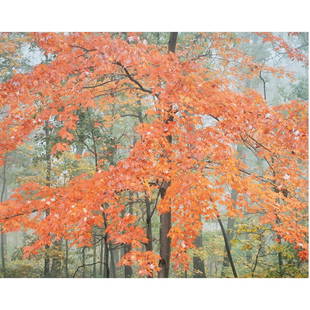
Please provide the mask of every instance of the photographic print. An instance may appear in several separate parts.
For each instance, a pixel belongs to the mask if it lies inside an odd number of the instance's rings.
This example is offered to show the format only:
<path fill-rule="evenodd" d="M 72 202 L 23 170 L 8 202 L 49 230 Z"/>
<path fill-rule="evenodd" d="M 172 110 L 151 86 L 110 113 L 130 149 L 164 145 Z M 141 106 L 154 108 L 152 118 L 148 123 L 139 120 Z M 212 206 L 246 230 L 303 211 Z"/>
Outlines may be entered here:
<path fill-rule="evenodd" d="M 214 278 L 308 278 L 308 32 L 0 32 L 0 39 L 0 278 L 147 278 Z"/>

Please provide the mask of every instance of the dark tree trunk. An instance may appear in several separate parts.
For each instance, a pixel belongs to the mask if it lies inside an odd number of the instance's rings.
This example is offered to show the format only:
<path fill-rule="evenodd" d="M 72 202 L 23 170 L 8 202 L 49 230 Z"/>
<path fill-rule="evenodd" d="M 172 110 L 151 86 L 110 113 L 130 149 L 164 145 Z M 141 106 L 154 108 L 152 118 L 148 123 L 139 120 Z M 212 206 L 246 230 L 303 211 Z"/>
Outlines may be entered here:
<path fill-rule="evenodd" d="M 171 247 L 171 240 L 168 234 L 171 228 L 171 212 L 166 212 L 168 213 L 161 214 L 160 217 L 160 254 L 161 260 L 160 258 L 159 266 L 161 269 L 159 272 L 159 278 L 168 278 L 169 276 L 170 259 Z M 161 191 L 161 199 L 163 199 L 166 193 L 166 191 L 170 183 L 166 183 L 162 186 Z"/>
<path fill-rule="evenodd" d="M 227 229 L 226 233 L 229 246 L 230 250 L 231 248 L 231 241 L 233 237 L 234 232 L 233 232 L 235 221 L 235 219 L 233 218 L 228 218 L 227 225 Z M 230 264 L 227 252 L 225 246 L 224 253 L 224 258 L 222 267 L 221 276 L 224 277 L 225 275 L 225 270 Z M 232 190 L 231 194 L 231 198 L 233 202 L 233 207 L 237 206 L 236 205 L 237 198 L 238 194 L 238 192 L 234 190 Z M 240 156 L 242 151 L 241 150 L 239 144 L 237 148 L 238 150 L 239 154 L 238 158 Z"/>
<path fill-rule="evenodd" d="M 161 269 L 157 275 L 161 278 L 168 278 L 169 276 L 170 259 L 171 247 L 171 240 L 168 236 L 171 226 L 171 211 L 160 215 L 160 254 L 161 260 L 160 258 L 159 266 Z M 168 44 L 168 52 L 174 53 L 176 49 L 176 45 L 178 33 L 176 32 L 171 32 Z M 164 182 L 161 188 L 161 199 L 163 199 L 166 193 L 167 188 L 170 186 L 170 182 Z M 174 120 L 173 113 L 165 120 L 165 124 L 171 122 Z M 170 134 L 167 138 L 168 142 L 172 144 L 172 137 Z M 172 113 L 172 110 L 172 106 L 170 109 Z"/>
<path fill-rule="evenodd" d="M 110 278 L 109 260 L 109 250 L 108 239 L 108 235 L 104 230 L 104 239 L 103 237 L 104 243 L 104 264 L 103 277 L 106 278 Z M 103 213 L 104 223 L 104 227 L 106 231 L 107 225 L 107 220 L 105 214 Z"/>
<path fill-rule="evenodd" d="M 239 278 L 238 277 L 233 260 L 230 249 L 230 247 L 226 232 L 222 222 L 219 216 L 217 218 L 220 225 L 220 226 L 222 233 L 224 239 L 225 247 L 229 261 L 230 264 L 233 272 L 234 277 L 237 278 Z"/>
<path fill-rule="evenodd" d="M 199 256 L 195 255 L 194 254 L 193 261 L 193 277 L 196 278 L 205 278 L 206 276 L 204 262 Z M 195 245 L 197 249 L 201 249 L 203 245 L 202 238 L 202 232 L 200 232 L 195 241 Z"/>
<path fill-rule="evenodd" d="M 151 205 L 151 201 L 150 201 L 148 196 L 146 194 L 145 198 L 146 210 L 146 232 L 148 241 L 145 246 L 147 251 L 151 251 L 153 250 L 152 237 L 152 222 Z"/>
<path fill-rule="evenodd" d="M 133 271 L 131 266 L 124 265 L 124 277 L 127 278 L 131 278 L 133 274 Z M 129 192 L 129 203 L 128 210 L 129 214 L 133 214 L 133 203 L 132 192 Z M 124 255 L 131 251 L 132 248 L 130 244 L 125 244 L 123 248 L 123 255 Z M 135 141 L 132 142 L 135 143 Z"/>
<path fill-rule="evenodd" d="M 133 274 L 132 267 L 130 266 L 125 266 L 124 269 L 124 274 L 125 278 L 131 278 Z M 129 252 L 131 251 L 131 245 L 125 244 L 124 249 L 124 255 Z"/>
<path fill-rule="evenodd" d="M 178 32 L 171 32 L 170 35 L 168 45 L 168 52 L 170 52 L 175 53 L 177 40 Z"/>
<path fill-rule="evenodd" d="M 54 252 L 52 260 L 51 273 L 52 277 L 59 277 L 61 273 L 61 260 L 60 256 L 62 251 L 61 244 L 62 241 L 61 240 L 59 241 L 55 241 L 53 245 L 53 252 Z"/>
<path fill-rule="evenodd" d="M 231 249 L 231 240 L 233 237 L 233 233 L 232 231 L 234 227 L 235 219 L 233 218 L 228 218 L 227 225 L 227 237 L 230 249 Z M 229 268 L 229 260 L 226 249 L 225 247 L 224 252 L 224 256 L 222 268 L 221 275 L 223 277 L 225 277 L 225 270 L 228 266 Z"/>
<path fill-rule="evenodd" d="M 48 252 L 49 250 L 49 246 L 47 245 L 45 245 L 45 250 L 44 267 L 44 277 L 49 277 L 50 271 L 50 261 Z"/>
<path fill-rule="evenodd" d="M 279 276 L 282 278 L 284 274 L 283 271 L 283 259 L 281 249 L 280 249 L 277 256 L 278 256 L 278 264 Z M 280 235 L 277 235 L 277 238 L 279 241 L 280 246 L 282 242 L 282 239 Z M 281 222 L 278 216 L 276 218 L 276 223 L 278 224 L 282 223 Z"/>

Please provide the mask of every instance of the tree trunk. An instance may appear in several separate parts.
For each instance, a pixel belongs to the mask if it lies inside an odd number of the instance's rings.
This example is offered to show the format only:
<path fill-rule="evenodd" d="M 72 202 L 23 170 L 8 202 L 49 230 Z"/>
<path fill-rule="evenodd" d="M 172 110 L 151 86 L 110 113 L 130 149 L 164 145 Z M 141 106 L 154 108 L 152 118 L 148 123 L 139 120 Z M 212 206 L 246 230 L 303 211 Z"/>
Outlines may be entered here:
<path fill-rule="evenodd" d="M 2 226 L 0 226 L 1 245 L 1 268 L 5 278 L 6 274 L 6 265 L 5 256 L 6 248 L 5 246 L 6 242 L 5 237 L 6 237 L 4 232 L 2 232 Z M 0 201 L 3 202 L 6 188 L 6 157 L 4 158 L 3 173 L 3 177 L 1 195 L 1 199 Z"/>
<path fill-rule="evenodd" d="M 195 255 L 194 254 L 193 261 L 193 277 L 196 278 L 205 278 L 206 276 L 204 262 L 199 256 Z M 201 249 L 203 245 L 202 238 L 202 230 L 199 235 L 197 237 L 195 241 L 195 245 L 197 249 Z"/>
<path fill-rule="evenodd" d="M 224 240 L 225 244 L 225 247 L 229 261 L 230 264 L 235 278 L 239 278 L 238 277 L 234 264 L 230 249 L 230 247 L 226 232 L 222 222 L 219 216 L 217 218 L 220 225 Z"/>
<path fill-rule="evenodd" d="M 85 255 L 86 247 L 83 247 L 82 250 L 82 267 L 83 265 L 82 270 L 82 276 L 84 279 L 86 275 L 85 270 L 86 259 Z"/>
<path fill-rule="evenodd" d="M 104 266 L 103 277 L 106 278 L 110 278 L 109 261 L 109 249 L 107 239 L 105 235 L 104 242 Z"/>
<path fill-rule="evenodd" d="M 152 219 L 151 208 L 151 201 L 150 201 L 148 196 L 146 195 L 145 195 L 146 213 L 146 232 L 148 241 L 145 246 L 146 247 L 146 251 L 151 251 L 153 250 L 152 237 L 152 222 L 151 217 Z"/>
<path fill-rule="evenodd" d="M 96 265 L 97 253 L 96 248 L 97 250 L 96 244 L 96 240 L 95 235 L 94 233 L 93 240 L 93 277 L 96 278 L 97 276 L 97 270 Z"/>
<path fill-rule="evenodd" d="M 283 271 L 283 263 L 282 250 L 281 248 L 278 252 L 278 264 L 279 276 L 282 278 L 284 274 Z M 282 241 L 282 239 L 280 235 L 277 235 L 277 239 L 279 240 L 279 245 L 281 245 Z M 276 222 L 278 225 L 281 222 L 278 216 L 277 215 Z"/>
<path fill-rule="evenodd" d="M 133 271 L 131 266 L 124 265 L 124 274 L 125 278 L 131 278 L 133 274 Z M 129 209 L 128 207 L 129 214 L 133 214 L 132 204 L 133 206 L 132 192 L 129 192 Z M 132 248 L 130 244 L 125 244 L 123 249 L 124 255 L 131 251 Z M 135 141 L 134 142 L 135 144 Z"/>
<path fill-rule="evenodd" d="M 46 167 L 46 185 L 50 187 L 51 185 L 51 162 L 50 145 L 49 140 L 50 142 L 50 135 L 48 126 L 48 122 L 45 122 L 45 128 L 44 126 L 45 136 L 45 145 Z M 49 245 L 45 245 L 45 249 L 44 268 L 44 277 L 49 277 L 50 275 L 50 266 L 49 249 Z M 45 217 L 49 217 L 50 211 L 48 208 L 45 212 Z"/>
<path fill-rule="evenodd" d="M 44 267 L 44 277 L 49 277 L 50 271 L 50 262 L 49 255 L 48 250 L 49 252 L 49 246 L 47 245 L 45 245 L 45 250 Z"/>
<path fill-rule="evenodd" d="M 126 266 L 125 264 L 124 270 L 124 274 L 125 278 L 131 278 L 133 274 L 132 267 L 130 266 Z M 131 251 L 131 245 L 125 244 L 124 249 L 124 256 L 127 253 Z"/>
<path fill-rule="evenodd" d="M 64 265 L 65 269 L 65 275 L 68 279 L 69 275 L 68 265 L 69 255 L 69 249 L 68 242 L 69 241 L 65 240 L 65 265 L 64 263 L 65 267 Z"/>
<path fill-rule="evenodd" d="M 61 273 L 61 260 L 60 256 L 62 251 L 61 245 L 62 241 L 60 239 L 59 241 L 55 241 L 53 245 L 53 252 L 54 252 L 52 260 L 51 273 L 52 277 L 59 277 Z"/>
<path fill-rule="evenodd" d="M 158 274 L 159 278 L 168 278 L 169 276 L 170 259 L 171 247 L 171 240 L 168 234 L 171 228 L 171 213 L 170 211 L 168 212 L 160 215 L 160 254 L 161 260 L 160 258 L 159 266 L 161 269 Z M 165 183 L 161 189 L 161 199 L 163 199 L 166 193 L 166 191 L 170 183 Z"/>
<path fill-rule="evenodd" d="M 175 53 L 177 40 L 178 32 L 171 32 L 170 35 L 168 45 L 168 52 L 170 52 Z"/>
<path fill-rule="evenodd" d="M 171 226 L 171 211 L 160 215 L 160 254 L 161 260 L 160 258 L 159 266 L 161 269 L 157 275 L 161 278 L 168 278 L 169 276 L 170 257 L 171 249 L 171 241 L 168 236 Z M 168 52 L 176 53 L 175 52 L 178 33 L 176 32 L 171 32 L 168 44 Z M 161 188 L 161 199 L 163 199 L 166 193 L 167 188 L 170 186 L 170 182 L 164 182 Z M 166 123 L 172 122 L 174 118 L 172 114 L 165 120 L 165 124 Z M 172 143 L 172 137 L 170 134 L 167 138 L 169 143 Z M 170 110 L 172 111 L 172 106 Z"/>
<path fill-rule="evenodd" d="M 106 278 L 110 278 L 109 260 L 109 252 L 108 239 L 108 235 L 105 231 L 104 234 L 104 239 L 103 237 L 104 242 L 104 264 L 103 277 Z M 106 230 L 107 226 L 107 222 L 105 214 L 103 213 L 104 223 L 104 227 Z"/>
<path fill-rule="evenodd" d="M 233 235 L 232 231 L 234 227 L 235 219 L 233 218 L 228 218 L 227 225 L 227 237 L 230 249 L 231 247 L 231 240 L 233 236 Z M 229 260 L 226 249 L 224 249 L 224 256 L 222 268 L 221 275 L 223 277 L 225 277 L 225 270 L 229 265 Z"/>
<path fill-rule="evenodd" d="M 229 217 L 227 223 L 227 238 L 229 246 L 230 250 L 231 248 L 231 241 L 233 237 L 233 232 L 235 221 L 235 219 Z M 225 275 L 225 270 L 229 265 L 230 264 L 228 256 L 226 249 L 224 249 L 224 258 L 222 267 L 221 276 L 224 277 Z M 238 192 L 234 190 L 232 190 L 231 194 L 231 198 L 233 202 L 233 207 L 237 206 L 236 205 L 237 198 L 238 194 Z M 241 154 L 241 150 L 239 148 L 239 154 Z"/>
<path fill-rule="evenodd" d="M 103 264 L 104 255 L 103 257 L 104 251 L 104 242 L 103 237 L 100 242 L 100 261 L 99 272 L 100 276 L 104 277 L 103 276 L 103 269 L 104 263 Z"/>
<path fill-rule="evenodd" d="M 112 245 L 113 244 L 109 243 L 110 259 L 110 274 L 111 278 L 116 278 L 116 270 L 115 261 L 114 248 L 113 250 Z"/>

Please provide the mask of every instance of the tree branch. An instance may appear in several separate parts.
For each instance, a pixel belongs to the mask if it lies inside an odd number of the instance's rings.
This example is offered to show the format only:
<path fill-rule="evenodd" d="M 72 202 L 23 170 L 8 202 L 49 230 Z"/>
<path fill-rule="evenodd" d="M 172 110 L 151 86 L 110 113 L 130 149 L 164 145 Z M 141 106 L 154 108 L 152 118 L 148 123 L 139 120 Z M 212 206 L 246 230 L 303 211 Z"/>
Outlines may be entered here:
<path fill-rule="evenodd" d="M 132 82 L 138 86 L 141 91 L 142 89 L 142 91 L 147 93 L 152 94 L 152 90 L 147 89 L 143 87 L 140 83 L 140 82 L 133 78 L 131 74 L 130 74 L 128 70 L 124 65 L 119 62 L 115 62 L 113 63 L 119 66 L 123 69 L 126 74 L 126 75 Z"/>
<path fill-rule="evenodd" d="M 86 264 L 84 264 L 80 266 L 78 266 L 78 267 L 75 271 L 72 277 L 75 278 L 76 275 L 80 268 L 83 268 L 87 266 L 90 266 L 101 263 L 101 264 L 104 262 L 99 261 L 98 262 Z"/>

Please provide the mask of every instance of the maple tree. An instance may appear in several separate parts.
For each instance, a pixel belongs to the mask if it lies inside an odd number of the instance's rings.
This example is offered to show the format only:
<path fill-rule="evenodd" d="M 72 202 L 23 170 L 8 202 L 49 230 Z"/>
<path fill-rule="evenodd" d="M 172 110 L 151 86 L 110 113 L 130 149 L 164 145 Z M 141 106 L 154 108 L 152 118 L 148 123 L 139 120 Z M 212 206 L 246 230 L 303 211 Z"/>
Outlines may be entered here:
<path fill-rule="evenodd" d="M 282 68 L 272 67 L 257 62 L 239 47 L 247 41 L 228 33 L 201 33 L 190 45 L 177 46 L 177 34 L 171 33 L 169 46 L 148 43 L 140 33 L 129 33 L 124 37 L 116 34 L 100 33 L 32 33 L 31 37 L 47 56 L 48 62 L 37 66 L 30 73 L 17 73 L 0 86 L 1 109 L 3 113 L 0 123 L 0 157 L 3 163 L 5 155 L 31 140 L 35 132 L 46 131 L 46 178 L 41 182 L 28 182 L 20 186 L 8 200 L 1 203 L 0 222 L 5 232 L 31 228 L 38 238 L 35 242 L 24 248 L 24 256 L 37 254 L 65 238 L 71 246 L 90 247 L 94 245 L 94 229 L 100 232 L 106 250 L 113 245 L 126 245 L 127 249 L 119 263 L 126 266 L 138 265 L 140 276 L 153 276 L 168 277 L 170 260 L 175 270 L 189 270 L 190 251 L 194 250 L 205 221 L 217 219 L 221 225 L 221 216 L 241 218 L 248 214 L 258 215 L 260 224 L 270 228 L 274 233 L 274 238 L 278 243 L 285 242 L 291 243 L 302 260 L 308 260 L 307 198 L 308 120 L 306 101 L 296 100 L 275 106 L 268 105 L 266 98 L 253 89 L 244 86 L 244 81 L 259 77 L 264 71 L 280 78 L 291 75 Z M 82 154 L 78 150 L 83 145 L 95 164 L 84 173 L 73 176 L 63 184 L 51 181 L 51 165 L 57 165 L 57 159 L 75 150 L 74 160 L 81 161 Z M 269 33 L 259 33 L 263 44 L 274 43 L 276 51 L 284 51 L 291 59 L 307 63 L 307 57 L 277 36 Z M 253 172 L 236 148 L 240 144 L 264 162 L 267 168 L 261 173 Z M 131 202 L 133 195 L 146 201 L 147 224 L 142 226 L 138 216 L 128 212 L 126 205 Z M 137 121 L 126 143 L 122 140 L 125 133 L 116 139 L 111 136 L 120 121 L 128 117 Z M 160 252 L 154 249 L 152 243 L 152 217 L 156 211 L 160 216 Z M 105 260 L 105 276 L 109 277 L 108 259 L 108 255 Z M 123 149 L 125 155 L 116 159 L 117 149 Z M 207 62 L 215 59 L 217 63 L 211 68 Z M 233 200 L 229 189 L 239 194 Z M 226 251 L 231 256 L 228 241 Z M 249 268 L 255 274 L 256 265 Z"/>

